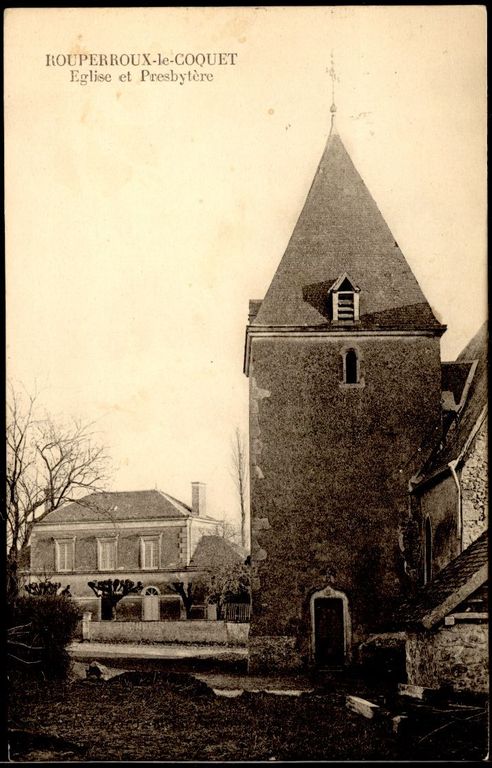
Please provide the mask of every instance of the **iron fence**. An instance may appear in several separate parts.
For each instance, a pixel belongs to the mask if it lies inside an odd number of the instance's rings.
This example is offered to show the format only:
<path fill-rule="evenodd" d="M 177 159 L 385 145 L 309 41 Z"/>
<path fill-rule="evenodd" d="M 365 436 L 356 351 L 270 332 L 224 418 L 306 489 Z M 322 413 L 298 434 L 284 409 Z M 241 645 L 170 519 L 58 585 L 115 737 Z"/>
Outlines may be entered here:
<path fill-rule="evenodd" d="M 249 603 L 228 603 L 224 605 L 222 610 L 223 618 L 227 621 L 239 623 L 245 623 L 250 621 L 251 608 Z"/>

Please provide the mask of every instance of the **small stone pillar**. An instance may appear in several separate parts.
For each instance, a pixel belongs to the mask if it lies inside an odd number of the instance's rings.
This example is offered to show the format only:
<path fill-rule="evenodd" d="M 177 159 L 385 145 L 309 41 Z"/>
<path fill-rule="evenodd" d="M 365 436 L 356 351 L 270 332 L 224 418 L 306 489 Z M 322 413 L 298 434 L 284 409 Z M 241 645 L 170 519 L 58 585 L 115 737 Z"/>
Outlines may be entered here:
<path fill-rule="evenodd" d="M 91 630 L 92 612 L 84 612 L 82 619 L 82 641 L 91 641 Z"/>
<path fill-rule="evenodd" d="M 206 616 L 207 620 L 217 621 L 217 605 L 215 604 L 207 604 L 206 611 Z"/>

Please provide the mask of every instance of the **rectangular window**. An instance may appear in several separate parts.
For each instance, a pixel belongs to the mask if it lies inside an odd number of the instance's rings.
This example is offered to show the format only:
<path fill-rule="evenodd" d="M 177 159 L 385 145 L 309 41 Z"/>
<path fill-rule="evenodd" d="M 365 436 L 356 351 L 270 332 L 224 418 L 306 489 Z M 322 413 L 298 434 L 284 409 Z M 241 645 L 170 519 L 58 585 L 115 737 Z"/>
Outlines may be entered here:
<path fill-rule="evenodd" d="M 159 567 L 158 548 L 159 541 L 156 537 L 152 539 L 141 539 L 141 567 L 144 569 L 156 569 Z"/>
<path fill-rule="evenodd" d="M 98 542 L 98 569 L 101 571 L 112 571 L 116 569 L 116 539 L 100 539 Z"/>
<path fill-rule="evenodd" d="M 74 567 L 74 540 L 72 539 L 55 540 L 56 558 L 56 570 L 59 572 L 73 571 Z"/>

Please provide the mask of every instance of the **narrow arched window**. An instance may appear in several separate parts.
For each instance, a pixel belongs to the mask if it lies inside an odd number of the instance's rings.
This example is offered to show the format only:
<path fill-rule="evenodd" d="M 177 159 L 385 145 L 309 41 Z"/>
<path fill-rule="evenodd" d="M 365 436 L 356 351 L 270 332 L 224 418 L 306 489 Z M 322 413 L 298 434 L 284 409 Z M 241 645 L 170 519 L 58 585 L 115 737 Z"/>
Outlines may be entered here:
<path fill-rule="evenodd" d="M 359 379 L 359 363 L 357 354 L 355 350 L 351 349 L 345 353 L 344 368 L 344 379 L 345 383 L 350 384 L 354 384 L 358 383 Z"/>
<path fill-rule="evenodd" d="M 425 521 L 424 544 L 425 552 L 424 575 L 424 583 L 428 583 L 432 577 L 432 530 L 430 520 L 428 516 Z"/>

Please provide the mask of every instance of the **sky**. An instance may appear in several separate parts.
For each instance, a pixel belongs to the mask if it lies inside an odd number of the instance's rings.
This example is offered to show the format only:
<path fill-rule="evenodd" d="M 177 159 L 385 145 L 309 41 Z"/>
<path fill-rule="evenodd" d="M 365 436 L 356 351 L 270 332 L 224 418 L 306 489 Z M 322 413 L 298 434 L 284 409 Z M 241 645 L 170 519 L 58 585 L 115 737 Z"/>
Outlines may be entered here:
<path fill-rule="evenodd" d="M 241 370 L 249 300 L 264 297 L 297 220 L 329 133 L 331 96 L 330 57 L 333 51 L 336 73 L 337 127 L 347 150 L 378 205 L 438 318 L 449 327 L 442 339 L 442 359 L 453 360 L 486 318 L 486 18 L 483 6 L 316 7 L 252 8 L 15 9 L 6 12 L 5 73 L 7 328 L 7 374 L 17 387 L 38 391 L 43 406 L 56 417 L 75 417 L 95 423 L 99 439 L 107 445 L 114 467 L 111 490 L 162 489 L 189 504 L 192 480 L 207 482 L 208 513 L 238 522 L 239 504 L 231 473 L 231 442 L 236 426 L 247 434 L 248 382 Z M 47 55 L 145 53 L 172 59 L 179 53 L 236 53 L 225 65 L 47 66 Z M 142 68 L 154 73 L 195 71 L 213 79 L 183 82 L 140 80 Z M 90 70 L 113 79 L 82 84 L 76 78 Z M 131 69 L 131 83 L 119 78 Z"/>

